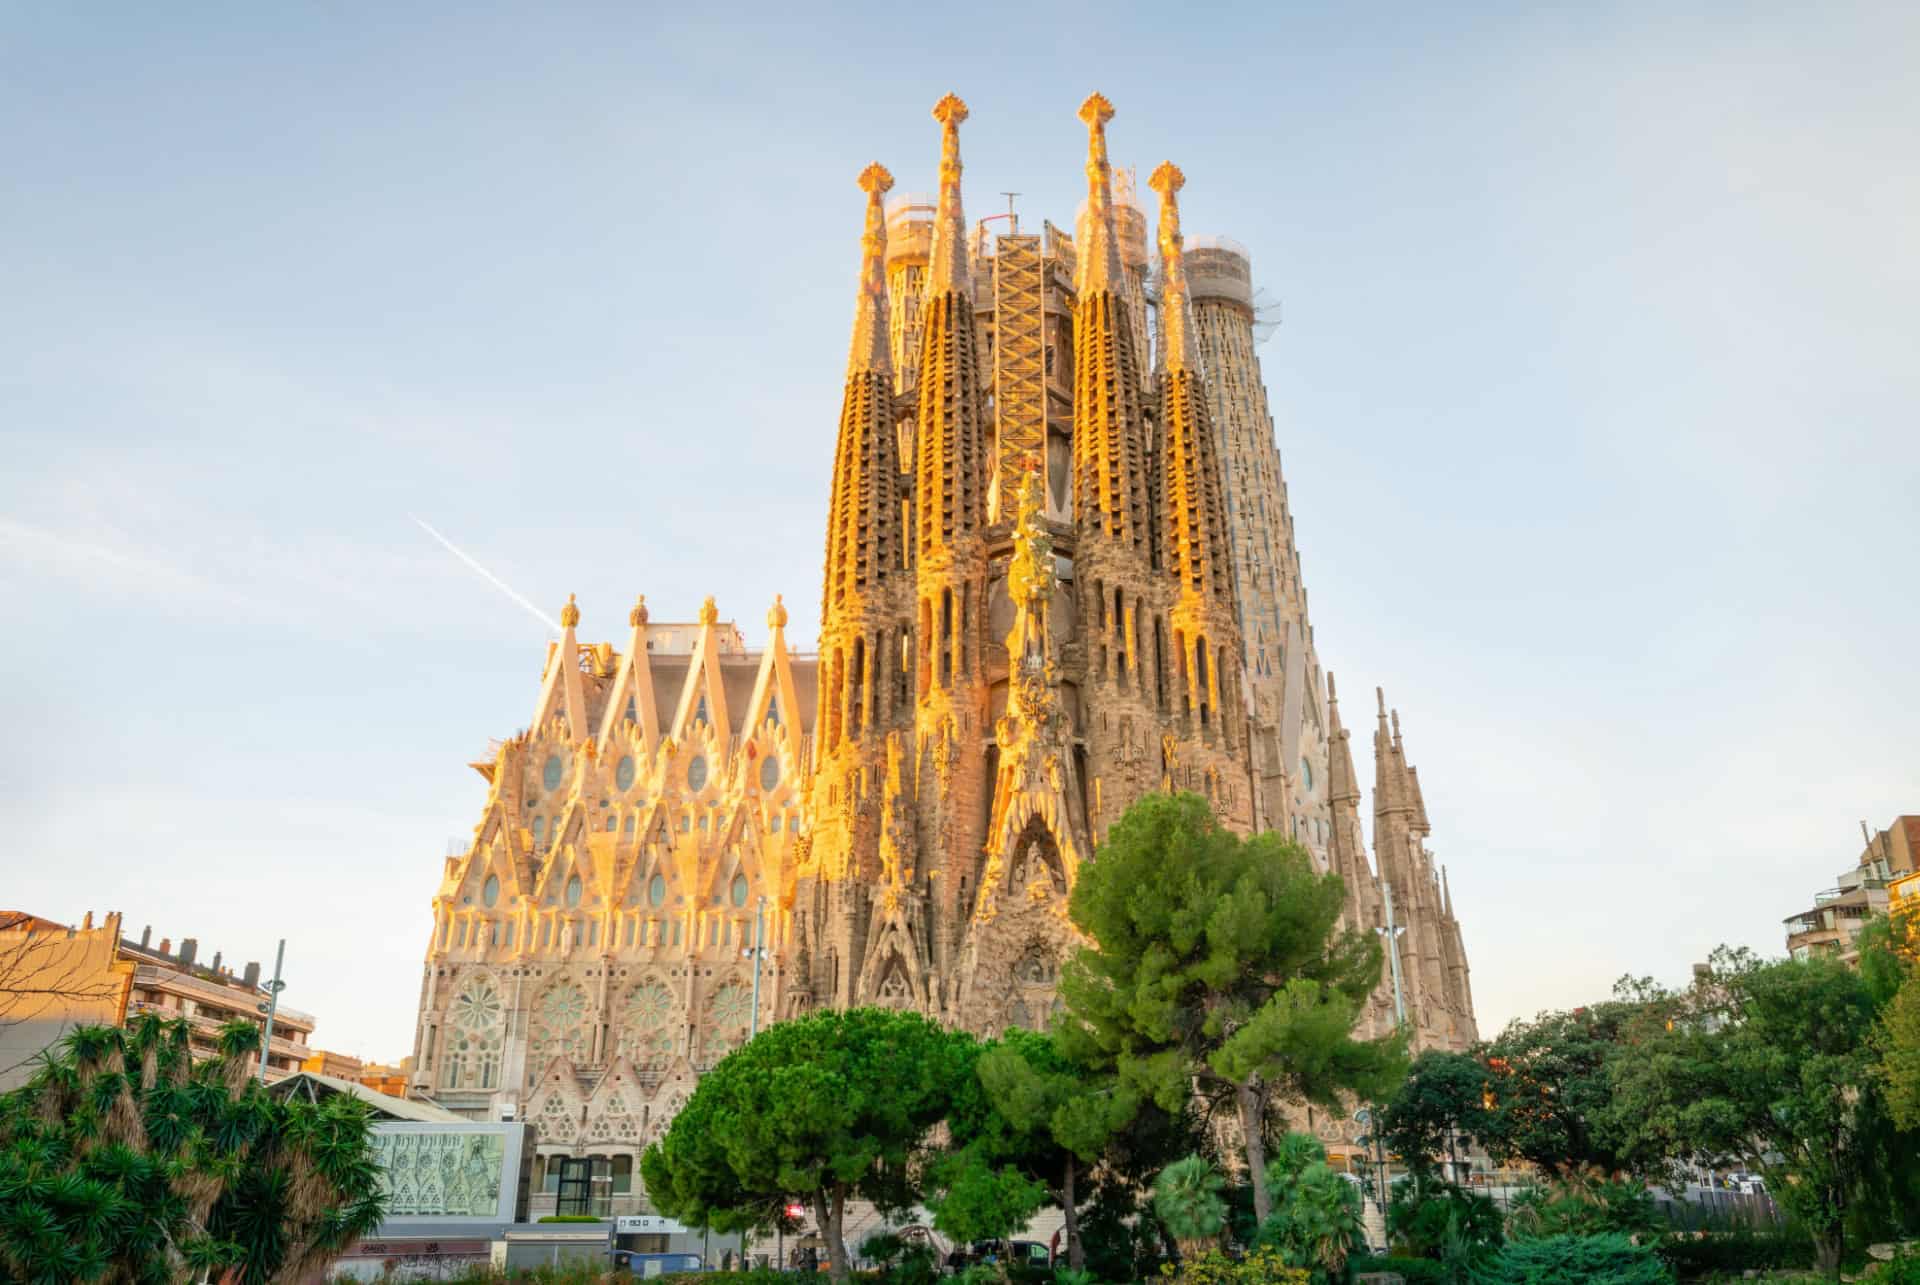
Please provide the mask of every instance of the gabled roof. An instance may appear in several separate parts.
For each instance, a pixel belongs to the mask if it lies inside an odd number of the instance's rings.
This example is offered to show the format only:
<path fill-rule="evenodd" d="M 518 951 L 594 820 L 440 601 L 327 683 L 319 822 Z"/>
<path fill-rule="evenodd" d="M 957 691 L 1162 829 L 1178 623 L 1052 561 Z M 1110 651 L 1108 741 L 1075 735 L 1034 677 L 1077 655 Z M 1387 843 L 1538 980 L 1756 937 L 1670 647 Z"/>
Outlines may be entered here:
<path fill-rule="evenodd" d="M 379 1092 L 357 1082 L 312 1072 L 300 1072 L 273 1083 L 268 1091 L 281 1096 L 300 1094 L 312 1102 L 341 1093 L 347 1093 L 367 1103 L 381 1116 L 387 1119 L 427 1123 L 473 1123 L 472 1119 L 454 1113 L 429 1102 L 394 1097 Z"/>

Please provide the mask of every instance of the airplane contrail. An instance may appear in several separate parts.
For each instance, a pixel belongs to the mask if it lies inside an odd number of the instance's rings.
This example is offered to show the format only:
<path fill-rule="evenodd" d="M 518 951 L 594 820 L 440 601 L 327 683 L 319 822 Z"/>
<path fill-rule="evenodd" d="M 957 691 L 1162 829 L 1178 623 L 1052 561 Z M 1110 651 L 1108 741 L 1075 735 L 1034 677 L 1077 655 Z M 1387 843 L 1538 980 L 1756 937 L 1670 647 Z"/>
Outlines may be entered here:
<path fill-rule="evenodd" d="M 548 616 L 534 604 L 458 547 L 424 520 L 414 515 L 408 514 L 411 519 L 446 549 L 529 612 L 555 633 L 562 632 L 559 623 Z"/>

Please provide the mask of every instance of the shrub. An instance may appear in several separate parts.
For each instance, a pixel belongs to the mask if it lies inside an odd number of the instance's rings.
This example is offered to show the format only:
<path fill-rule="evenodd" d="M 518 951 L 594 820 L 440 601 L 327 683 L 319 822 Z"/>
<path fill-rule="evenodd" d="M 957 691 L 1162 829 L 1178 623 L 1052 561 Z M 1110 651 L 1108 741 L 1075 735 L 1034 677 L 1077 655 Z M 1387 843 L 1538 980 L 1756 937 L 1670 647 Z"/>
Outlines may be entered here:
<path fill-rule="evenodd" d="M 606 1221 L 593 1215 L 571 1214 L 552 1214 L 540 1217 L 537 1221 L 541 1223 L 596 1223 Z"/>
<path fill-rule="evenodd" d="M 1260 1249 L 1240 1260 L 1233 1260 L 1217 1249 L 1212 1249 L 1187 1261 L 1177 1268 L 1172 1263 L 1161 1266 L 1161 1280 L 1169 1285 L 1309 1285 L 1312 1276 L 1306 1269 L 1290 1267 L 1284 1264 L 1277 1253 L 1270 1249 Z"/>
<path fill-rule="evenodd" d="M 1649 1246 L 1637 1246 L 1623 1233 L 1609 1233 L 1589 1236 L 1559 1235 L 1510 1242 L 1474 1276 L 1481 1285 L 1670 1285 L 1675 1276 Z"/>
<path fill-rule="evenodd" d="M 1741 1224 L 1722 1231 L 1671 1235 L 1656 1243 L 1657 1254 L 1684 1280 L 1692 1280 L 1718 1273 L 1737 1276 L 1748 1270 L 1804 1269 L 1814 1265 L 1814 1248 L 1810 1236 L 1799 1229 L 1757 1230 Z"/>
<path fill-rule="evenodd" d="M 1355 1277 L 1369 1273 L 1394 1273 L 1400 1275 L 1407 1285 L 1450 1285 L 1444 1264 L 1430 1259 L 1399 1256 L 1357 1256 L 1349 1260 L 1350 1271 Z"/>
<path fill-rule="evenodd" d="M 1875 1265 L 1862 1279 L 1870 1285 L 1920 1285 L 1920 1251 L 1903 1247 L 1891 1261 Z"/>

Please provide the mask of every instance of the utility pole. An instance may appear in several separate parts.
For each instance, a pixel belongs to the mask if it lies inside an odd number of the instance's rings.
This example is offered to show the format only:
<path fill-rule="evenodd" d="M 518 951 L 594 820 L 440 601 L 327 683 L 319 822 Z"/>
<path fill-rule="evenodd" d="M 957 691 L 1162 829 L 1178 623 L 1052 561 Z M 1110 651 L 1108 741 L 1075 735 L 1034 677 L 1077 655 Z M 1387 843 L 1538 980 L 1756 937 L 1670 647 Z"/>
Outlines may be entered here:
<path fill-rule="evenodd" d="M 287 986 L 281 977 L 286 940 L 280 939 L 276 955 L 276 962 L 273 977 L 266 987 L 269 992 L 269 1001 L 265 1004 L 256 1006 L 266 1014 L 261 1049 L 258 1076 L 262 1086 L 266 1083 L 268 1059 L 279 995 Z"/>

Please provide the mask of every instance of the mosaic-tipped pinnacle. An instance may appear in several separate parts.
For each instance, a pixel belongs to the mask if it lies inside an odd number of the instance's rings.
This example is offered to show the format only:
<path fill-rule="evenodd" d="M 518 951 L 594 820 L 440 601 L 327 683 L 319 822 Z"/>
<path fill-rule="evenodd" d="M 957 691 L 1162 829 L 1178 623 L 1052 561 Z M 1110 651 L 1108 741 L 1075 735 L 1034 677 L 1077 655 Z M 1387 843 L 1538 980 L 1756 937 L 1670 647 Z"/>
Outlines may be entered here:
<path fill-rule="evenodd" d="M 1181 191 L 1186 181 L 1183 171 L 1171 161 L 1163 161 L 1152 173 L 1149 178 L 1149 187 L 1164 196 Z"/>
<path fill-rule="evenodd" d="M 893 176 L 883 165 L 876 161 L 868 165 L 858 176 L 858 183 L 861 189 L 870 194 L 878 192 L 884 194 L 894 186 Z"/>
<path fill-rule="evenodd" d="M 966 104 L 958 95 L 950 92 L 935 104 L 932 113 L 935 119 L 945 125 L 955 126 L 969 118 L 969 112 Z"/>
<path fill-rule="evenodd" d="M 1086 97 L 1078 112 L 1078 117 L 1091 128 L 1099 129 L 1115 116 L 1112 102 L 1099 92 L 1095 92 Z"/>

